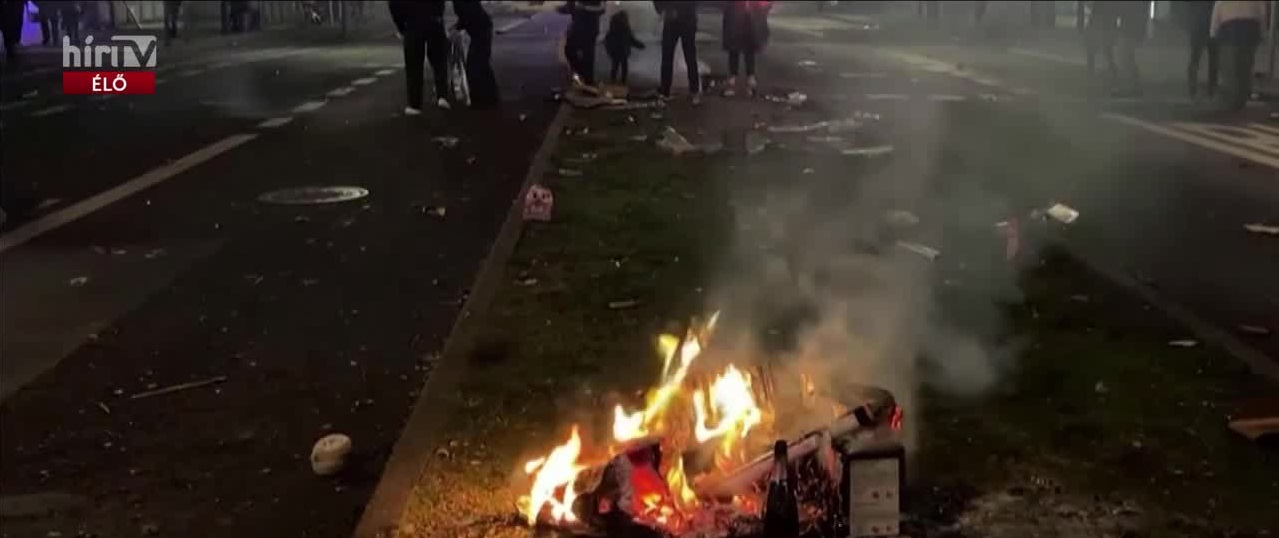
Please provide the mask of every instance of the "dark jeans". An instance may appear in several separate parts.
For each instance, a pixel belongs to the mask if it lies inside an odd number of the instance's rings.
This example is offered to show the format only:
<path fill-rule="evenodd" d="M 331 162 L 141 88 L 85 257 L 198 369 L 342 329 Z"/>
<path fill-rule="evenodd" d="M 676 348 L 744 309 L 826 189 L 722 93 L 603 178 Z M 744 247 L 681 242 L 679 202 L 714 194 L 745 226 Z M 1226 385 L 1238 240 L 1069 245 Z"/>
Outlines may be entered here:
<path fill-rule="evenodd" d="M 611 80 L 623 84 L 627 83 L 629 68 L 629 58 L 627 57 L 612 58 Z"/>
<path fill-rule="evenodd" d="M 424 31 L 411 31 L 403 35 L 402 39 L 405 63 L 405 68 L 408 96 L 408 106 L 420 109 L 423 103 L 424 67 L 424 60 L 429 60 L 433 78 L 436 98 L 442 98 L 448 95 L 447 73 L 448 39 L 445 33 L 443 21 L 439 20 L 437 24 L 432 24 Z"/>
<path fill-rule="evenodd" d="M 568 37 L 566 41 L 566 54 L 573 72 L 580 76 L 585 83 L 591 85 L 595 84 L 595 60 L 596 42 L 599 34 L 600 16 L 586 13 L 573 15 Z"/>
<path fill-rule="evenodd" d="M 697 29 L 695 24 L 682 21 L 668 21 L 663 24 L 661 50 L 661 84 L 660 93 L 669 97 L 672 84 L 674 61 L 674 54 L 677 43 L 681 45 L 687 69 L 688 85 L 691 94 L 697 94 L 700 90 L 700 82 L 698 70 L 695 38 Z"/>
<path fill-rule="evenodd" d="M 59 36 L 59 21 L 56 15 L 47 15 L 41 14 L 39 20 L 41 31 L 43 45 L 54 45 L 58 44 Z"/>
<path fill-rule="evenodd" d="M 61 17 L 63 30 L 66 36 L 68 36 L 73 44 L 80 44 L 80 18 L 79 14 L 71 15 L 63 13 Z"/>
<path fill-rule="evenodd" d="M 728 60 L 729 76 L 736 77 L 739 73 L 739 66 L 743 56 L 745 60 L 745 70 L 748 77 L 755 75 L 756 56 L 754 50 L 747 50 L 743 51 L 728 51 Z"/>
<path fill-rule="evenodd" d="M 1251 96 L 1253 72 L 1257 47 L 1261 39 L 1261 25 L 1259 21 L 1251 19 L 1237 19 L 1227 21 L 1220 26 L 1216 37 L 1225 62 L 1225 90 L 1222 95 L 1226 109 L 1238 110 L 1244 107 Z"/>
<path fill-rule="evenodd" d="M 164 27 L 166 38 L 172 39 L 178 36 L 178 27 L 180 8 L 166 1 L 163 8 L 164 20 Z"/>
<path fill-rule="evenodd" d="M 1207 53 L 1207 81 L 1206 90 L 1209 97 L 1214 96 L 1218 85 L 1218 49 L 1217 44 L 1206 31 L 1190 35 L 1190 49 L 1187 74 L 1189 94 L 1192 98 L 1197 95 L 1200 63 L 1203 55 Z"/>
<path fill-rule="evenodd" d="M 467 53 L 466 73 L 471 97 L 472 106 L 478 108 L 486 108 L 496 105 L 500 99 L 495 74 L 491 66 L 493 31 L 492 26 L 489 24 L 484 26 L 476 25 L 467 28 L 470 41 Z"/>

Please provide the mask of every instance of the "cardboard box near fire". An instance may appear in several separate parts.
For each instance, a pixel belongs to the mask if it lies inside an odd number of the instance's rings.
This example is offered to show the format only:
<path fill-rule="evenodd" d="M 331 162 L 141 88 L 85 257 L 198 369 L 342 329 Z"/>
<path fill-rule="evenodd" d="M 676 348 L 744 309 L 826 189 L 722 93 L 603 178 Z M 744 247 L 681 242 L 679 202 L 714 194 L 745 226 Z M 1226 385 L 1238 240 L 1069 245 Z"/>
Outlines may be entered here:
<path fill-rule="evenodd" d="M 771 453 L 747 460 L 745 440 L 752 429 L 773 418 L 768 399 L 774 382 L 766 371 L 752 370 L 756 376 L 730 365 L 718 376 L 699 385 L 689 371 L 714 328 L 715 316 L 706 325 L 691 330 L 681 339 L 664 334 L 661 346 L 665 362 L 661 384 L 649 394 L 647 408 L 629 413 L 620 406 L 614 409 L 613 440 L 605 450 L 585 451 L 579 429 L 575 425 L 568 441 L 523 467 L 534 483 L 518 505 L 529 525 L 547 526 L 570 532 L 614 536 L 762 536 L 764 498 L 774 461 Z M 861 386 L 854 398 L 822 398 L 809 393 L 805 399 L 830 408 L 832 418 L 787 443 L 786 457 L 795 477 L 793 485 L 805 536 L 852 538 L 899 536 L 906 454 L 898 439 L 903 413 L 886 390 Z M 690 401 L 693 413 L 680 415 L 674 401 Z M 805 378 L 805 392 L 812 392 L 812 383 Z"/>

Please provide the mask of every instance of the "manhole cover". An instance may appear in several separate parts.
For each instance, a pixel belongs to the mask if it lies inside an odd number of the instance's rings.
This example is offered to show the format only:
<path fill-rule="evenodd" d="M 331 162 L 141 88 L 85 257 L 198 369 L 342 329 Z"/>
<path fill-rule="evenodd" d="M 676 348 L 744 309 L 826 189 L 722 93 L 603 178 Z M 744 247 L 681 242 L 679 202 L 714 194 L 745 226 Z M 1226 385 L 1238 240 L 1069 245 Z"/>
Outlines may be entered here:
<path fill-rule="evenodd" d="M 362 198 L 368 195 L 368 190 L 360 187 L 348 186 L 311 186 L 273 191 L 262 194 L 257 198 L 260 202 L 276 204 L 293 205 L 308 205 L 334 203 L 348 201 Z"/>

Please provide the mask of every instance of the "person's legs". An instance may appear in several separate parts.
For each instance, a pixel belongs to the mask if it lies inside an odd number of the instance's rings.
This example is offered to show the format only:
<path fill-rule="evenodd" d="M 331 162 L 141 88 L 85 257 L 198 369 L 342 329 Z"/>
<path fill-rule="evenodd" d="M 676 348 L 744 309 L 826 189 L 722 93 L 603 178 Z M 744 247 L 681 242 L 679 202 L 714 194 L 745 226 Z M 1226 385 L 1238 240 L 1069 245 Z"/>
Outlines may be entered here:
<path fill-rule="evenodd" d="M 568 29 L 568 34 L 565 41 L 565 56 L 569 62 L 569 66 L 573 74 L 581 76 L 584 68 L 582 64 L 582 45 L 583 39 L 582 35 L 584 30 L 579 21 L 582 17 L 574 16 L 572 21 Z"/>
<path fill-rule="evenodd" d="M 673 73 L 674 50 L 678 34 L 674 27 L 675 23 L 670 21 L 665 21 L 662 28 L 661 45 L 660 85 L 659 92 L 661 95 L 670 97 Z"/>
<path fill-rule="evenodd" d="M 745 63 L 745 73 L 747 77 L 753 79 L 756 73 L 756 55 L 754 49 L 749 49 L 743 52 Z"/>
<path fill-rule="evenodd" d="M 1138 94 L 1141 90 L 1141 84 L 1139 70 L 1136 61 L 1136 50 L 1137 44 L 1136 40 L 1127 35 L 1119 36 L 1119 59 L 1121 65 L 1122 79 L 1119 83 L 1119 90 L 1125 94 Z"/>
<path fill-rule="evenodd" d="M 623 56 L 620 61 L 620 83 L 624 85 L 628 83 L 629 69 L 629 56 Z"/>
<path fill-rule="evenodd" d="M 616 83 L 620 82 L 621 68 L 622 59 L 615 57 L 610 57 L 611 65 L 609 79 L 612 82 Z"/>
<path fill-rule="evenodd" d="M 734 80 L 739 73 L 740 67 L 741 54 L 735 50 L 728 50 L 728 69 L 730 81 Z"/>
<path fill-rule="evenodd" d="M 1198 75 L 1200 62 L 1201 58 L 1207 47 L 1208 41 L 1207 36 L 1197 35 L 1191 35 L 1189 41 L 1189 52 L 1187 68 L 1187 75 L 1188 93 L 1191 98 L 1195 98 L 1197 94 L 1198 84 Z"/>
<path fill-rule="evenodd" d="M 423 87 L 424 65 L 427 41 L 426 36 L 411 31 L 404 34 L 402 38 L 408 101 L 407 106 L 411 108 L 421 110 L 423 102 Z M 433 64 L 432 69 L 436 69 Z"/>
<path fill-rule="evenodd" d="M 680 34 L 679 39 L 687 69 L 688 75 L 688 86 L 690 94 L 695 95 L 700 94 L 700 76 L 698 66 L 696 48 L 696 26 L 691 24 L 684 24 Z"/>
<path fill-rule="evenodd" d="M 471 90 L 473 107 L 482 108 L 496 105 L 500 99 L 495 75 L 491 66 L 492 46 L 492 25 L 467 29 L 470 36 L 470 44 L 468 48 L 466 68 L 468 83 Z"/>
<path fill-rule="evenodd" d="M 426 48 L 425 53 L 432 72 L 435 99 L 446 99 L 449 94 L 448 81 L 448 69 L 449 41 L 442 19 L 431 22 L 427 27 L 423 38 Z M 421 74 L 417 78 L 421 80 Z"/>
<path fill-rule="evenodd" d="M 1206 43 L 1207 63 L 1207 81 L 1206 90 L 1207 94 L 1210 98 L 1215 96 L 1219 82 L 1219 53 L 1217 41 L 1214 39 L 1208 39 Z"/>

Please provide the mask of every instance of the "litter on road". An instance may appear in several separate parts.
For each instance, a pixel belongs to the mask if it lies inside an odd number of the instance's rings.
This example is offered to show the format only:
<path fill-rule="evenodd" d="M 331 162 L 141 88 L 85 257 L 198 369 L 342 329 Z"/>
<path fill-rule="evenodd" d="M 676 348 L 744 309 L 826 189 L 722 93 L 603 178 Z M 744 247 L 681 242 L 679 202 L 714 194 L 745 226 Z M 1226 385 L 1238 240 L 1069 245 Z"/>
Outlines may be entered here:
<path fill-rule="evenodd" d="M 1169 341 L 1167 345 L 1174 347 L 1190 348 L 1195 347 L 1200 343 L 1196 340 L 1188 339 L 1181 340 L 1177 340 Z"/>
<path fill-rule="evenodd" d="M 85 285 L 88 281 L 88 277 L 80 276 L 81 277 L 76 277 L 69 280 L 68 282 L 69 286 L 78 287 Z"/>
<path fill-rule="evenodd" d="M 1279 226 L 1273 226 L 1256 223 L 1244 225 L 1245 230 L 1253 233 L 1269 235 L 1279 235 Z"/>
<path fill-rule="evenodd" d="M 884 218 L 887 223 L 894 226 L 900 226 L 907 227 L 916 225 L 921 221 L 914 213 L 904 210 L 895 209 L 885 212 Z"/>
<path fill-rule="evenodd" d="M 133 394 L 130 399 L 135 400 L 187 390 L 224 382 L 229 378 L 226 376 L 216 376 L 207 379 L 179 384 Z"/>
<path fill-rule="evenodd" d="M 455 148 L 459 142 L 459 138 L 451 136 L 438 136 L 431 139 L 442 147 L 442 148 L 449 149 Z"/>
<path fill-rule="evenodd" d="M 698 149 L 693 145 L 687 139 L 672 127 L 667 126 L 663 132 L 661 138 L 656 142 L 657 146 L 671 152 L 676 156 Z"/>
<path fill-rule="evenodd" d="M 894 146 L 890 145 L 881 145 L 858 148 L 848 148 L 841 150 L 840 154 L 851 156 L 873 157 L 887 155 L 894 152 Z"/>
<path fill-rule="evenodd" d="M 1260 336 L 1266 336 L 1272 333 L 1269 329 L 1263 326 L 1253 325 L 1240 325 L 1238 328 L 1240 332 L 1251 335 Z"/>
<path fill-rule="evenodd" d="M 897 241 L 896 245 L 901 248 L 928 258 L 930 260 L 935 260 L 940 256 L 941 252 L 938 250 L 921 244 L 903 241 Z"/>
<path fill-rule="evenodd" d="M 1065 224 L 1071 224 L 1079 217 L 1080 213 L 1076 210 L 1063 204 L 1056 203 L 1046 210 L 1046 214 L 1056 220 Z"/>
<path fill-rule="evenodd" d="M 554 198 L 551 190 L 541 185 L 534 184 L 530 187 L 524 199 L 523 212 L 523 220 L 538 221 L 550 221 L 553 209 Z"/>
<path fill-rule="evenodd" d="M 617 310 L 633 308 L 639 304 L 637 300 L 628 299 L 626 300 L 612 301 L 608 303 L 608 307 L 613 310 Z"/>
<path fill-rule="evenodd" d="M 329 476 L 340 472 L 345 466 L 347 457 L 352 449 L 352 440 L 347 435 L 335 433 L 327 435 L 319 439 L 314 445 L 310 456 L 310 460 L 313 472 L 319 476 Z"/>

